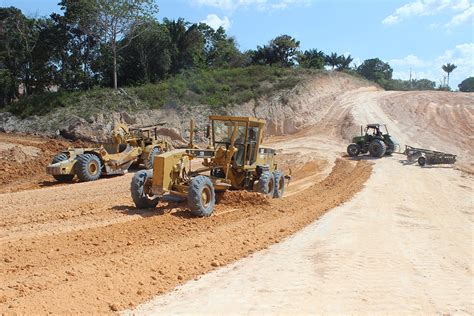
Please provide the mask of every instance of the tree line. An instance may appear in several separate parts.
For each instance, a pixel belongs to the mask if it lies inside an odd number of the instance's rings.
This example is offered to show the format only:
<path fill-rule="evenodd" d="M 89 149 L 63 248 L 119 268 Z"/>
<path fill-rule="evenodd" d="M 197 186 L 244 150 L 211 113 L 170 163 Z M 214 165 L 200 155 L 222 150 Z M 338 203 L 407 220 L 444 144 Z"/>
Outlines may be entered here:
<path fill-rule="evenodd" d="M 316 49 L 300 51 L 300 42 L 289 35 L 282 35 L 253 50 L 241 51 L 234 38 L 229 36 L 222 27 L 216 30 L 204 23 L 192 23 L 183 19 L 172 20 L 168 19 L 157 20 L 158 7 L 153 0 L 62 0 L 59 4 L 62 14 L 53 13 L 48 17 L 35 18 L 25 16 L 19 9 L 12 7 L 0 8 L 0 105 L 4 106 L 19 98 L 54 90 L 71 91 L 86 90 L 96 87 L 114 87 L 155 83 L 188 69 L 210 69 L 244 67 L 251 65 L 266 65 L 278 67 L 296 67 L 320 69 L 327 67 L 333 70 L 353 72 L 387 87 L 406 87 L 406 81 L 392 81 L 393 69 L 386 63 L 377 58 L 366 60 L 360 65 L 351 66 L 354 58 L 334 53 L 327 54 Z M 425 79 L 410 82 L 408 88 L 435 89 L 435 83 Z"/>

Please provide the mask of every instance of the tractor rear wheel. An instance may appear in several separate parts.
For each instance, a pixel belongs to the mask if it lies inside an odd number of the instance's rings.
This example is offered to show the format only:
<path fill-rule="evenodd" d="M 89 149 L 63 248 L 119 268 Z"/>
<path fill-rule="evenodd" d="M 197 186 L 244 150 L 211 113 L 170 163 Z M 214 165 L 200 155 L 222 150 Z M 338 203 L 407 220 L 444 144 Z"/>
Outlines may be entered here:
<path fill-rule="evenodd" d="M 85 182 L 90 181 L 94 181 L 100 178 L 102 171 L 102 165 L 100 159 L 96 155 L 89 153 L 86 153 L 78 155 L 76 164 L 74 166 L 75 172 L 80 180 Z"/>
<path fill-rule="evenodd" d="M 360 146 L 354 143 L 348 145 L 347 150 L 348 155 L 351 157 L 355 157 L 359 155 L 360 151 Z"/>
<path fill-rule="evenodd" d="M 275 188 L 275 180 L 273 175 L 268 171 L 264 171 L 260 176 L 258 183 L 258 192 L 263 194 L 264 195 L 268 196 L 273 197 Z"/>
<path fill-rule="evenodd" d="M 200 217 L 206 217 L 210 216 L 213 212 L 215 204 L 216 199 L 214 187 L 212 182 L 209 177 L 203 175 L 194 177 L 191 181 L 188 193 L 188 206 L 194 215 Z"/>
<path fill-rule="evenodd" d="M 273 174 L 274 180 L 274 187 L 273 198 L 282 198 L 285 190 L 285 179 L 283 171 L 279 170 L 275 170 Z"/>
<path fill-rule="evenodd" d="M 68 160 L 69 159 L 66 153 L 60 153 L 53 157 L 51 164 L 54 164 L 59 162 Z M 74 176 L 75 175 L 53 175 L 53 176 L 57 181 L 62 182 L 69 182 L 73 180 Z"/>
<path fill-rule="evenodd" d="M 160 200 L 157 198 L 152 198 L 147 194 L 149 185 L 152 178 L 152 170 L 141 170 L 136 172 L 132 179 L 131 184 L 131 196 L 134 202 L 136 207 L 140 209 L 150 208 L 154 208 Z"/>
<path fill-rule="evenodd" d="M 148 169 L 153 169 L 154 164 L 154 160 L 155 156 L 160 154 L 162 152 L 160 148 L 158 147 L 154 147 L 149 153 L 149 154 L 145 162 L 145 167 Z"/>
<path fill-rule="evenodd" d="M 370 155 L 375 158 L 379 158 L 384 156 L 386 151 L 386 147 L 385 143 L 381 140 L 379 139 L 375 139 L 370 143 L 369 148 Z"/>

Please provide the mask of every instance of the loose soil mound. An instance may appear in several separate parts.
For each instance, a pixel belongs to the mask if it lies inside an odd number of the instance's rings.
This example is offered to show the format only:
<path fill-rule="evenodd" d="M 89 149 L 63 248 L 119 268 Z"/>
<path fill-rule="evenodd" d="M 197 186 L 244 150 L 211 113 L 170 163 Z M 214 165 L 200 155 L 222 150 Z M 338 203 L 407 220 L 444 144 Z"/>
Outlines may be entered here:
<path fill-rule="evenodd" d="M 0 193 L 7 192 L 14 192 L 26 189 L 36 188 L 50 184 L 55 184 L 54 180 L 51 176 L 46 174 L 45 169 L 55 155 L 68 147 L 86 147 L 90 144 L 81 141 L 71 142 L 64 140 L 60 140 L 36 137 L 16 135 L 0 134 L 0 140 L 8 149 L 0 151 Z"/>
<path fill-rule="evenodd" d="M 51 312 L 56 313 L 104 313 L 134 306 L 156 295 L 171 290 L 175 286 L 225 264 L 229 263 L 281 240 L 313 221 L 332 208 L 348 200 L 361 190 L 371 173 L 371 166 L 367 163 L 338 160 L 331 174 L 323 181 L 298 194 L 283 199 L 266 201 L 207 218 L 190 218 L 186 209 L 175 203 L 168 207 L 175 209 L 169 213 L 166 204 L 160 205 L 157 209 L 141 211 L 135 209 L 129 196 L 115 193 L 113 200 L 101 198 L 101 202 L 116 205 L 100 212 L 122 214 L 137 214 L 144 217 L 133 221 L 117 222 L 105 227 L 99 227 L 28 238 L 7 239 L 0 243 L 0 252 L 6 255 L 2 258 L 0 273 L 0 312 L 37 313 Z M 26 197 L 38 199 L 29 203 L 44 203 L 43 207 L 52 207 L 74 193 L 48 188 Z M 102 183 L 85 183 L 76 185 L 84 200 L 86 190 L 102 190 L 104 181 L 116 181 L 117 179 L 98 180 Z M 9 231 L 31 230 L 30 225 L 23 224 L 21 216 L 9 219 Z M 219 207 L 229 207 L 240 195 L 232 191 L 227 198 L 228 204 Z M 242 199 L 249 201 L 259 201 L 258 197 L 243 192 Z M 15 211 L 27 215 L 27 210 L 20 212 L 20 203 Z M 126 201 L 123 206 L 117 206 L 122 201 Z M 91 210 L 98 209 L 90 205 Z M 1 216 L 10 216 L 6 213 Z"/>

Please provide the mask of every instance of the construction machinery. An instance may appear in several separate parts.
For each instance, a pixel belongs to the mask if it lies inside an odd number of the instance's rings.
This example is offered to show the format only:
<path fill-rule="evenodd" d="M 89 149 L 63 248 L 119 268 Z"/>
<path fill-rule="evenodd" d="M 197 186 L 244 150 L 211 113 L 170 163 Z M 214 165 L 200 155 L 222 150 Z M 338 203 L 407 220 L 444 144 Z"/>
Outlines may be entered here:
<path fill-rule="evenodd" d="M 69 148 L 55 156 L 50 165 L 46 167 L 46 172 L 51 175 L 57 180 L 63 182 L 71 181 L 76 176 L 82 181 L 93 181 L 98 179 L 103 175 L 114 175 L 126 173 L 131 165 L 135 163 L 143 164 L 147 168 L 151 169 L 153 166 L 154 157 L 161 153 L 172 149 L 171 145 L 167 142 L 159 137 L 157 130 L 163 123 L 151 126 L 130 128 L 125 124 L 117 124 L 112 133 L 113 143 L 99 145 L 98 147 L 84 148 Z"/>
<path fill-rule="evenodd" d="M 216 201 L 216 195 L 227 190 L 243 190 L 256 191 L 273 198 L 279 198 L 283 196 L 285 188 L 285 179 L 289 179 L 277 166 L 275 160 L 276 150 L 261 146 L 263 140 L 265 121 L 260 119 L 249 117 L 209 116 L 210 122 L 206 133 L 209 140 L 209 146 L 205 149 L 196 148 L 192 143 L 194 127 L 191 123 L 190 143 L 187 149 L 178 149 L 159 154 L 155 158 L 153 170 L 143 170 L 136 173 L 131 182 L 131 196 L 137 208 L 148 208 L 155 207 L 160 199 L 166 195 L 170 195 L 186 200 L 190 211 L 195 215 L 201 217 L 210 216 L 213 212 Z M 201 159 L 200 167 L 193 170 L 190 163 L 194 159 Z"/>
<path fill-rule="evenodd" d="M 361 135 L 353 138 L 352 143 L 348 145 L 347 152 L 350 157 L 355 157 L 361 154 L 370 153 L 371 157 L 380 158 L 387 154 L 392 154 L 398 145 L 391 135 L 389 133 L 386 124 L 367 124 L 365 127 L 361 126 Z M 381 131 L 383 127 L 384 131 Z"/>
<path fill-rule="evenodd" d="M 407 157 L 408 164 L 417 161 L 420 166 L 430 165 L 445 164 L 454 164 L 456 161 L 456 155 L 442 152 L 425 149 L 412 147 L 406 144 L 404 153 Z"/>

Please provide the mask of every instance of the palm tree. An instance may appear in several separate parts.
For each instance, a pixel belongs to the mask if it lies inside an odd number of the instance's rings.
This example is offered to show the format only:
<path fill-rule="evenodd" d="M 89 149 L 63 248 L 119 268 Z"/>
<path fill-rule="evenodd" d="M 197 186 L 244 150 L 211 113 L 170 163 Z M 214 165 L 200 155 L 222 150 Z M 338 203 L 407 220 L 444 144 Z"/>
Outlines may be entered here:
<path fill-rule="evenodd" d="M 456 69 L 458 67 L 454 64 L 447 63 L 447 64 L 442 66 L 442 68 L 447 74 L 447 85 L 449 88 L 449 83 L 450 73 Z"/>
<path fill-rule="evenodd" d="M 339 56 L 339 64 L 337 68 L 340 72 L 342 70 L 349 69 L 350 67 L 350 65 L 353 60 L 353 58 L 349 54 L 346 58 L 344 55 L 340 55 L 342 56 Z"/>
<path fill-rule="evenodd" d="M 326 55 L 325 61 L 328 65 L 332 66 L 333 71 L 334 69 L 334 68 L 340 64 L 341 60 L 337 53 L 331 53 L 331 55 Z"/>

